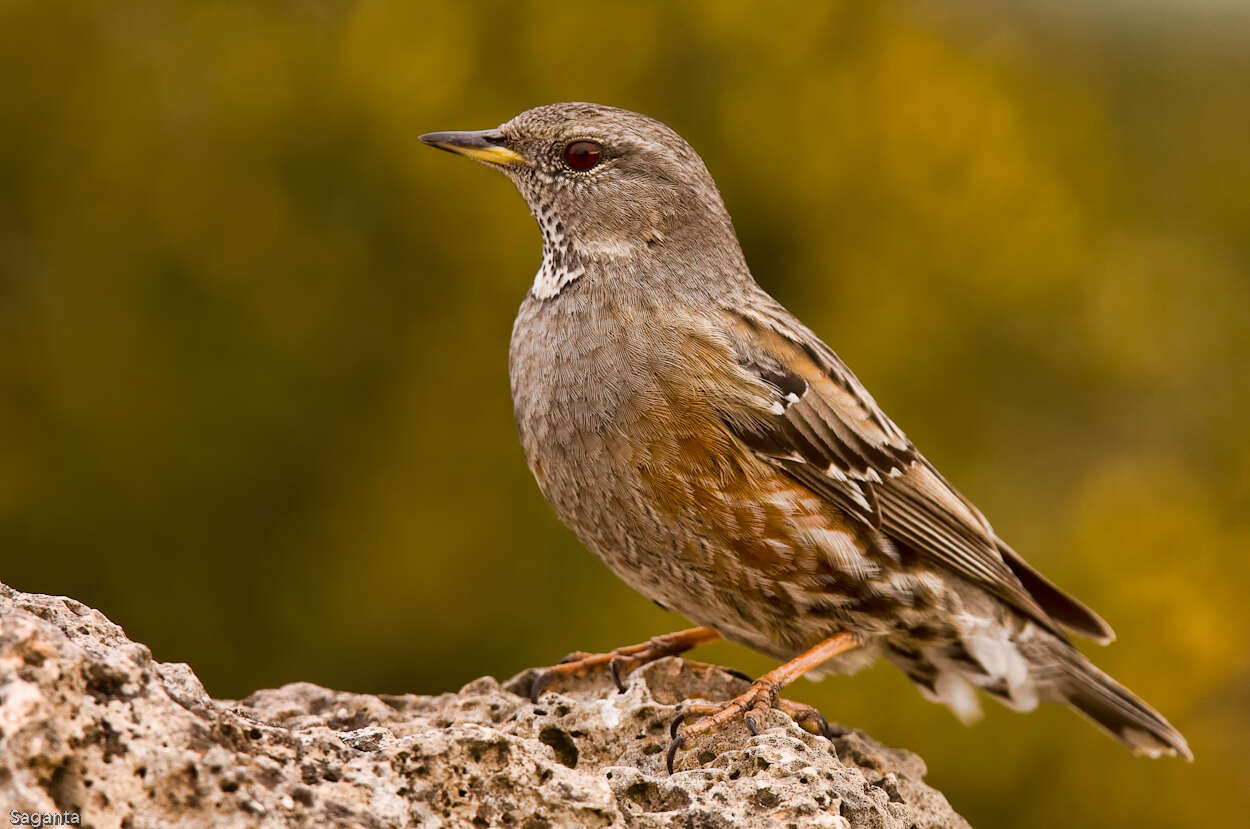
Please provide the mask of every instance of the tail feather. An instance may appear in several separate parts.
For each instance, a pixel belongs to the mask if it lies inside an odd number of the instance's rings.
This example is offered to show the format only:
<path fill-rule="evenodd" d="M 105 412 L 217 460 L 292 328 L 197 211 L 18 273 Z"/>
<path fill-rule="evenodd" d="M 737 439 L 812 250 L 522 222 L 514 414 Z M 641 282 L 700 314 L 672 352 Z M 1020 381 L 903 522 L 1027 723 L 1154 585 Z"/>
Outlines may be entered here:
<path fill-rule="evenodd" d="M 980 689 L 1014 710 L 1029 711 L 1041 700 L 1065 703 L 1136 753 L 1151 757 L 1178 756 L 1190 761 L 1194 758 L 1184 737 L 1159 712 L 1098 668 L 1066 640 L 1028 620 L 1018 619 L 1019 626 L 1014 629 L 995 624 L 994 620 L 965 614 L 957 618 L 962 622 L 961 638 L 943 643 L 890 642 L 885 655 L 908 675 L 927 699 L 947 705 L 966 724 L 979 716 L 976 691 Z"/>
<path fill-rule="evenodd" d="M 1110 625 L 1091 609 L 1059 588 L 1039 573 L 1004 542 L 997 540 L 997 546 L 1005 562 L 1033 598 L 1052 618 L 1068 629 L 1092 639 L 1100 644 L 1107 644 L 1114 640 L 1115 635 Z"/>
<path fill-rule="evenodd" d="M 1095 666 L 1076 650 L 1072 649 L 1064 654 L 1060 664 L 1061 674 L 1057 679 L 1057 688 L 1069 705 L 1138 754 L 1154 757 L 1165 755 L 1176 756 L 1192 761 L 1193 755 L 1183 735 L 1159 713 L 1132 692 Z"/>

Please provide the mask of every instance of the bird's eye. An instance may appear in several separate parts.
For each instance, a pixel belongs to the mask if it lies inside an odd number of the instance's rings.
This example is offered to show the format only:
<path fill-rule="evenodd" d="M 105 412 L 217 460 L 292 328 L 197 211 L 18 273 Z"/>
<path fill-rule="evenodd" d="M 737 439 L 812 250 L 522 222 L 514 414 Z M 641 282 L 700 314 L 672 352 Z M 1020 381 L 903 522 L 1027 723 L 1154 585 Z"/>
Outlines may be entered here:
<path fill-rule="evenodd" d="M 599 163 L 602 152 L 601 146 L 597 143 L 591 141 L 582 140 L 572 142 L 565 146 L 562 154 L 564 163 L 573 171 L 585 171 L 591 169 Z"/>

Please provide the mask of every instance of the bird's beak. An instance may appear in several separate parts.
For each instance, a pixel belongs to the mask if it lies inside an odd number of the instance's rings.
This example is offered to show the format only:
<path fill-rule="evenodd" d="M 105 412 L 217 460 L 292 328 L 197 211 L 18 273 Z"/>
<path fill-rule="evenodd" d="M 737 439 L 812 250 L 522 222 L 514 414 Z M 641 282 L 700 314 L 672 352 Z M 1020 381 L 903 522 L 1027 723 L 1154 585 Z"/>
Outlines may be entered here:
<path fill-rule="evenodd" d="M 419 136 L 421 141 L 437 148 L 463 155 L 472 159 L 502 166 L 524 163 L 524 159 L 521 155 L 505 146 L 506 138 L 497 128 L 493 130 L 437 132 Z"/>

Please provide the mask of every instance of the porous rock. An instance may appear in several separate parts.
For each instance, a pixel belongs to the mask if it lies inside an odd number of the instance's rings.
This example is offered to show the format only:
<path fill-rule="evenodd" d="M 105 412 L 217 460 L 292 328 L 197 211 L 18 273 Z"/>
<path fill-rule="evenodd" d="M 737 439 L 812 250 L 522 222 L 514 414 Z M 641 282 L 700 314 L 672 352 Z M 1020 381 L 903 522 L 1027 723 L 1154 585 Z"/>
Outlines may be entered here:
<path fill-rule="evenodd" d="M 591 676 L 558 686 L 533 703 L 526 697 L 535 672 L 529 670 L 501 685 L 487 676 L 440 697 L 353 694 L 302 683 L 257 692 L 241 702 L 211 699 L 187 665 L 155 662 L 147 646 L 133 642 L 101 613 L 69 598 L 22 593 L 0 585 L 0 805 L 29 815 L 77 813 L 82 824 L 97 827 L 519 827 L 871 827 L 909 829 L 967 826 L 940 794 L 922 783 L 924 764 L 911 753 L 883 747 L 859 732 L 838 730 L 834 740 L 806 732 L 783 714 L 772 712 L 755 738 L 739 725 L 697 742 L 682 754 L 672 777 L 663 768 L 669 726 L 684 699 L 722 700 L 747 688 L 745 681 L 716 668 L 670 657 L 632 672 L 621 694 L 606 676 Z"/>

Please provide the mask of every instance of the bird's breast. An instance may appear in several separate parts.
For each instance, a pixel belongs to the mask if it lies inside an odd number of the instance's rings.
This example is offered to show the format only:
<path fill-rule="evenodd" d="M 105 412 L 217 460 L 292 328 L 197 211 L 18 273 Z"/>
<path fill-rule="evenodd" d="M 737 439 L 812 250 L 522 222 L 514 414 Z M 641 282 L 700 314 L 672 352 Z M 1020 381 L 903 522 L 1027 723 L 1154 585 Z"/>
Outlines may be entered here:
<path fill-rule="evenodd" d="M 645 361 L 635 342 L 636 337 L 612 309 L 582 296 L 562 296 L 543 300 L 532 296 L 523 303 L 514 326 L 510 355 L 510 374 L 515 414 L 527 455 L 546 450 L 573 449 L 613 429 L 638 396 L 645 379 Z"/>
<path fill-rule="evenodd" d="M 642 526 L 658 500 L 681 487 L 673 452 L 712 463 L 716 453 L 696 448 L 689 431 L 723 432 L 713 406 L 716 395 L 697 381 L 693 361 L 722 359 L 733 365 L 728 347 L 709 359 L 695 327 L 670 307 L 662 310 L 653 299 L 600 290 L 593 280 L 581 280 L 552 300 L 529 297 L 520 309 L 512 337 L 510 371 L 516 420 L 526 456 L 537 481 L 558 515 L 593 547 L 599 546 L 589 536 L 613 531 L 604 524 Z"/>
<path fill-rule="evenodd" d="M 510 368 L 517 421 L 529 466 L 559 518 L 621 578 L 643 594 L 752 646 L 777 655 L 792 654 L 812 644 L 831 625 L 847 622 L 850 607 L 863 596 L 890 593 L 894 589 L 865 533 L 812 492 L 759 459 L 724 426 L 720 406 L 736 393 L 734 356 L 693 313 L 684 322 L 680 311 L 662 316 L 672 327 L 614 312 L 611 307 L 529 301 L 523 305 L 514 330 Z M 565 303 L 577 288 L 555 302 Z"/>

